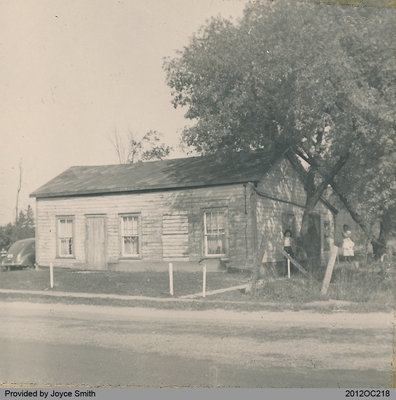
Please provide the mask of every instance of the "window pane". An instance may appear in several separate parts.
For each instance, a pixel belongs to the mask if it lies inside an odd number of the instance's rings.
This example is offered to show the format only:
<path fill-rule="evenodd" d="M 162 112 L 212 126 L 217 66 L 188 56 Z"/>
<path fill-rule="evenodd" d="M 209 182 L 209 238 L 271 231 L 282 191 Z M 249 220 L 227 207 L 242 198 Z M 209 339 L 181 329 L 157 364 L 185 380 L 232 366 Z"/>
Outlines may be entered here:
<path fill-rule="evenodd" d="M 138 243 L 138 237 L 134 236 L 124 236 L 123 240 L 124 242 L 124 255 L 137 255 L 139 254 Z"/>
<path fill-rule="evenodd" d="M 122 218 L 122 234 L 125 235 L 138 235 L 138 217 L 136 216 L 127 216 Z"/>
<path fill-rule="evenodd" d="M 60 244 L 60 255 L 67 255 L 67 240 L 65 239 L 61 239 L 60 242 L 61 246 Z"/>
<path fill-rule="evenodd" d="M 65 226 L 65 221 L 64 219 L 60 219 L 59 222 L 59 228 L 58 226 L 59 232 L 59 236 L 65 236 L 65 231 L 64 224 Z"/>
<path fill-rule="evenodd" d="M 212 230 L 212 213 L 210 212 L 206 212 L 206 232 L 211 232 Z"/>
<path fill-rule="evenodd" d="M 215 231 L 218 232 L 219 228 L 219 221 L 220 219 L 219 212 L 215 212 Z"/>
<path fill-rule="evenodd" d="M 207 254 L 224 254 L 224 235 L 218 236 L 212 235 L 214 236 L 208 236 L 207 239 L 207 246 L 208 244 Z"/>
<path fill-rule="evenodd" d="M 69 256 L 73 255 L 73 218 L 59 218 L 58 221 L 58 233 L 59 247 L 58 251 L 60 256 Z"/>
<path fill-rule="evenodd" d="M 134 256 L 139 255 L 139 215 L 126 215 L 121 217 L 121 236 L 122 256 L 129 256 L 133 255 Z"/>
<path fill-rule="evenodd" d="M 225 227 L 224 218 L 224 214 L 219 212 L 217 213 L 218 219 L 218 231 L 220 232 L 224 232 L 224 225 Z"/>
<path fill-rule="evenodd" d="M 122 233 L 123 235 L 127 233 L 125 232 L 128 232 L 128 228 L 129 224 L 128 221 L 128 217 L 123 217 L 122 220 Z"/>
<path fill-rule="evenodd" d="M 66 236 L 70 237 L 72 236 L 73 226 L 73 220 L 71 219 L 60 219 L 59 222 L 59 235 L 60 237 L 64 237 Z"/>
<path fill-rule="evenodd" d="M 206 213 L 207 217 L 207 233 L 213 233 L 217 232 L 216 215 L 216 214 L 212 212 L 208 212 Z"/>
<path fill-rule="evenodd" d="M 65 236 L 70 237 L 72 237 L 73 233 L 72 234 L 73 229 L 72 224 L 72 220 L 68 219 L 70 220 L 66 220 L 65 227 Z"/>
<path fill-rule="evenodd" d="M 60 241 L 60 255 L 71 255 L 73 254 L 72 249 L 72 238 L 61 238 Z"/>
<path fill-rule="evenodd" d="M 214 210 L 205 212 L 205 218 L 206 226 L 205 224 L 206 248 L 206 254 L 208 255 L 225 254 L 225 215 L 224 211 L 218 210 Z"/>
<path fill-rule="evenodd" d="M 225 231 L 225 222 L 224 213 L 220 211 L 215 211 L 211 212 L 207 212 L 205 213 L 206 221 L 206 233 L 212 234 L 216 234 L 221 233 Z"/>

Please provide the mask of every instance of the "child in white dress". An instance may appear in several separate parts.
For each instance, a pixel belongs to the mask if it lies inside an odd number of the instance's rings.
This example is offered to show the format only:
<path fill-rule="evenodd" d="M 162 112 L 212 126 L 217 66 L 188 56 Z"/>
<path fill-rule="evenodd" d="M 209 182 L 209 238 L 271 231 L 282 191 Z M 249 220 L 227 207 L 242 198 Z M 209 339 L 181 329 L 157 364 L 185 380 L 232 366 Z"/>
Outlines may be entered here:
<path fill-rule="evenodd" d="M 344 225 L 343 228 L 343 234 L 342 232 L 343 238 L 342 249 L 345 260 L 349 262 L 353 261 L 354 253 L 354 247 L 355 243 L 352 241 L 351 236 L 351 232 L 348 225 Z"/>

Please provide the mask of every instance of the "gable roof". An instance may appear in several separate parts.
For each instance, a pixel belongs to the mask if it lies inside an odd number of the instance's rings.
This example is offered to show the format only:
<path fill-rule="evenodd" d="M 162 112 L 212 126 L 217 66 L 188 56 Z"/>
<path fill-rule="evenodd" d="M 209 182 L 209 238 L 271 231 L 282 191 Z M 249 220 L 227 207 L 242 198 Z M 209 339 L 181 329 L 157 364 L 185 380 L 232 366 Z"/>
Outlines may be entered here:
<path fill-rule="evenodd" d="M 258 182 L 279 158 L 279 153 L 268 152 L 238 153 L 225 158 L 214 155 L 145 162 L 140 162 L 133 164 L 104 165 L 98 166 L 75 166 L 68 169 L 32 193 L 31 197 L 41 198 L 113 193 L 132 192 L 203 187 L 239 183 Z"/>

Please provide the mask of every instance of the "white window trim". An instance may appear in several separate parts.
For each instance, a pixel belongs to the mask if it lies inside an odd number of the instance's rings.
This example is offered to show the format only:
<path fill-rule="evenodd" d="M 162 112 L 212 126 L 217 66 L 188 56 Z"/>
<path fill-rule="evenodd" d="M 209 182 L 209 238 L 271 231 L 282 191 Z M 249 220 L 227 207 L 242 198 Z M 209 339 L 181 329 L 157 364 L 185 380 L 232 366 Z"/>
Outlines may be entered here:
<path fill-rule="evenodd" d="M 139 213 L 127 213 L 123 214 L 119 214 L 120 222 L 120 254 L 121 258 L 126 259 L 132 259 L 141 258 L 141 214 Z M 124 220 L 122 219 L 126 217 L 133 217 L 137 218 L 137 225 L 138 223 L 137 231 L 137 235 L 124 235 L 123 232 L 123 226 Z M 133 236 L 138 238 L 138 253 L 132 254 L 126 254 L 125 251 L 124 237 L 130 237 Z"/>
<path fill-rule="evenodd" d="M 215 211 L 222 212 L 224 217 L 225 224 L 224 229 L 224 235 L 225 239 L 224 242 L 226 242 L 227 238 L 227 228 L 226 219 L 227 213 L 226 209 L 222 208 L 209 208 L 204 210 L 203 209 L 204 229 L 204 256 L 208 258 L 217 258 L 226 257 L 226 253 L 210 254 L 208 254 L 208 236 L 211 236 L 211 235 L 207 233 L 206 218 L 207 213 Z M 212 236 L 219 236 L 213 234 Z M 223 245 L 226 247 L 226 244 Z M 226 250 L 226 248 L 222 250 Z"/>
<path fill-rule="evenodd" d="M 75 219 L 73 215 L 67 215 L 63 216 L 56 216 L 56 238 L 57 254 L 57 258 L 75 258 Z M 72 250 L 72 254 L 61 254 L 61 239 L 63 238 L 67 238 L 66 236 L 62 237 L 60 237 L 60 221 L 62 220 L 71 220 L 72 222 L 72 234 L 71 238 L 72 240 L 72 244 L 71 248 Z"/>

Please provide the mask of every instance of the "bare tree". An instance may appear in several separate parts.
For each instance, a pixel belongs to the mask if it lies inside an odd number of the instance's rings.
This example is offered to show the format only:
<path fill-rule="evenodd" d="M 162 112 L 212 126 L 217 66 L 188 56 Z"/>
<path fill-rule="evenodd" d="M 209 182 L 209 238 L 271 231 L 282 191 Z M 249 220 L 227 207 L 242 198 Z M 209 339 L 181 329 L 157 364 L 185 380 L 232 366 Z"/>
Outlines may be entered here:
<path fill-rule="evenodd" d="M 116 153 L 118 160 L 120 164 L 124 164 L 128 163 L 128 159 L 127 148 L 125 141 L 125 138 L 121 136 L 118 132 L 116 128 L 115 128 L 113 132 L 113 135 L 109 137 L 109 140 L 113 147 Z"/>
<path fill-rule="evenodd" d="M 16 202 L 15 213 L 15 224 L 17 224 L 19 215 L 19 198 L 20 192 L 22 185 L 22 160 L 20 160 L 19 165 L 19 180 L 17 190 Z"/>
<path fill-rule="evenodd" d="M 117 155 L 118 160 L 120 164 L 134 163 L 140 160 L 159 160 L 167 157 L 172 150 L 172 147 L 167 145 L 161 141 L 162 134 L 155 130 L 148 131 L 140 140 L 136 138 L 136 134 L 132 130 L 128 130 L 127 134 L 123 136 L 119 134 L 117 130 L 115 129 L 112 136 L 109 139 Z"/>
<path fill-rule="evenodd" d="M 17 189 L 16 199 L 15 210 L 15 225 L 13 230 L 12 241 L 14 241 L 18 239 L 19 231 L 19 199 L 20 193 L 22 186 L 22 170 L 23 172 L 22 165 L 22 160 L 20 160 L 19 165 L 19 179 Z"/>

